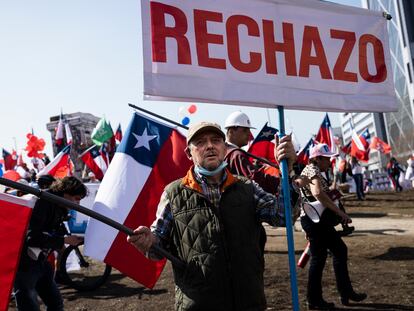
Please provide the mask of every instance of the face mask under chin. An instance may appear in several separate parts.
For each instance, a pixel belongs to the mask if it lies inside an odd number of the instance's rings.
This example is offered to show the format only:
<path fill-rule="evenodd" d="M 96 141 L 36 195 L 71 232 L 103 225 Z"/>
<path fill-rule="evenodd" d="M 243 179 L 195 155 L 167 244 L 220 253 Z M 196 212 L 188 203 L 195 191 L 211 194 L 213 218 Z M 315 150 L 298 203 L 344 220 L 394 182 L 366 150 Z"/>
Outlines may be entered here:
<path fill-rule="evenodd" d="M 201 166 L 197 165 L 195 167 L 195 171 L 199 174 L 203 175 L 204 176 L 213 176 L 219 173 L 227 166 L 227 162 L 223 161 L 216 169 L 212 170 L 208 170 Z"/>

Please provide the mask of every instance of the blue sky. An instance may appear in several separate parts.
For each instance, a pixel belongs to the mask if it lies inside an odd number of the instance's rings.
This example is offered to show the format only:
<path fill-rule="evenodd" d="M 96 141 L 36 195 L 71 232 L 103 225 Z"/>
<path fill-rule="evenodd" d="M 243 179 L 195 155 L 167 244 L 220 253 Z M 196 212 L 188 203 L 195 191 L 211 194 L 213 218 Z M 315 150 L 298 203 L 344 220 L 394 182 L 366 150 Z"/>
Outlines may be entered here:
<path fill-rule="evenodd" d="M 10 151 L 16 143 L 19 150 L 26 146 L 26 135 L 33 128 L 35 134 L 46 141 L 46 152 L 51 155 L 51 137 L 45 126 L 50 117 L 59 113 L 88 112 L 100 117 L 105 116 L 115 128 L 119 122 L 124 130 L 130 120 L 132 109 L 126 104 L 132 103 L 180 122 L 179 108 L 183 106 L 188 107 L 189 103 L 162 102 L 143 102 L 141 25 L 139 1 L 125 0 L 120 1 L 110 0 L 81 0 L 61 1 L 43 0 L 27 1 L 5 1 L 0 6 L 0 146 Z M 293 128 L 301 144 L 305 144 L 312 134 L 316 133 L 325 113 L 321 112 L 286 111 L 286 129 Z M 229 113 L 239 109 L 237 106 L 213 105 L 195 103 L 198 109 L 196 113 L 190 116 L 191 121 L 212 120 L 222 124 Z M 240 109 L 249 115 L 254 126 L 261 128 L 269 118 L 272 126 L 278 127 L 276 110 L 243 107 Z M 359 6 L 360 0 L 344 0 L 337 3 Z M 339 125 L 339 118 L 337 114 L 329 114 L 334 127 Z"/>

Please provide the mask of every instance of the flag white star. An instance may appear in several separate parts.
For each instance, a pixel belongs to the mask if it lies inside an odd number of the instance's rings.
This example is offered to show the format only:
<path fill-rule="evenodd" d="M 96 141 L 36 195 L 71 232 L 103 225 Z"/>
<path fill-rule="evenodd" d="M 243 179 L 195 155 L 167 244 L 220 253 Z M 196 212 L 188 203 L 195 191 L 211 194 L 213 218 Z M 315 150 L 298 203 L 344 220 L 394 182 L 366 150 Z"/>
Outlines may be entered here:
<path fill-rule="evenodd" d="M 148 135 L 147 133 L 147 129 L 145 128 L 141 136 L 134 133 L 132 133 L 137 140 L 137 142 L 135 146 L 134 145 L 134 149 L 142 147 L 142 146 L 149 150 L 150 150 L 149 141 L 153 140 L 153 139 L 157 138 L 157 135 Z"/>
<path fill-rule="evenodd" d="M 266 137 L 273 136 L 273 134 L 271 130 L 266 131 L 268 132 L 264 132 L 263 131 L 262 136 L 268 138 Z"/>

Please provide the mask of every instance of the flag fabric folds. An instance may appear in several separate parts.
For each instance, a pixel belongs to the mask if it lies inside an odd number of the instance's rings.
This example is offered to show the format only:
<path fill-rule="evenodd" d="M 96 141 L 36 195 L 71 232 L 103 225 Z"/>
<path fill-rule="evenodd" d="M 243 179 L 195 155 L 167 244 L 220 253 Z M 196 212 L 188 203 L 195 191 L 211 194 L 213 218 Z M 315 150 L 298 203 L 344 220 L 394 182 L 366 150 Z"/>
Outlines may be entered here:
<path fill-rule="evenodd" d="M 113 133 L 112 129 L 110 125 L 106 120 L 107 119 L 103 118 L 98 121 L 98 122 L 91 135 L 92 140 L 96 145 L 100 146 L 105 142 L 110 139 L 113 135 Z"/>
<path fill-rule="evenodd" d="M 65 129 L 66 141 L 67 145 L 72 144 L 73 139 L 69 124 L 67 121 L 68 120 L 65 120 L 64 125 Z"/>
<path fill-rule="evenodd" d="M 366 129 L 358 136 L 355 130 L 353 128 L 352 131 L 351 149 L 350 152 L 351 155 L 359 160 L 366 162 L 369 160 L 370 144 L 370 135 L 368 129 Z"/>
<path fill-rule="evenodd" d="M 16 197 L 2 193 L 0 193 L 0 244 L 2 248 L 0 255 L 0 311 L 4 311 L 8 309 L 8 305 L 11 293 L 16 272 L 19 264 L 20 256 L 33 207 L 36 200 L 33 196 Z"/>
<path fill-rule="evenodd" d="M 53 160 L 40 171 L 38 172 L 37 176 L 39 176 L 47 174 L 57 177 L 62 177 L 70 175 L 73 167 L 73 165 L 70 160 L 71 145 L 67 145 L 61 152 L 59 152 Z"/>
<path fill-rule="evenodd" d="M 137 113 L 134 113 L 133 117 L 119 146 L 100 186 L 92 209 L 132 229 L 136 228 L 140 225 L 150 226 L 155 219 L 158 202 L 165 186 L 170 182 L 185 175 L 191 163 L 187 158 L 184 151 L 186 144 L 185 137 L 175 129 L 171 127 Z M 154 286 L 165 264 L 165 260 L 157 262 L 149 260 L 126 241 L 126 235 L 95 220 L 90 218 L 85 235 L 85 253 L 114 267 L 123 273 L 149 288 Z"/>
<path fill-rule="evenodd" d="M 117 143 L 119 144 L 122 140 L 122 133 L 121 124 L 119 124 L 115 133 L 115 138 Z"/>
<path fill-rule="evenodd" d="M 268 126 L 266 121 L 266 123 L 251 144 L 247 151 L 255 155 L 266 159 L 273 163 L 277 163 L 274 156 L 274 149 L 275 145 L 274 140 L 274 135 L 279 131 L 272 127 Z"/>
<path fill-rule="evenodd" d="M 93 146 L 89 148 L 80 155 L 80 157 L 82 160 L 89 168 L 95 175 L 97 179 L 102 180 L 106 171 L 108 166 L 107 163 L 103 157 L 98 146 L 94 145 Z"/>
<path fill-rule="evenodd" d="M 60 152 L 64 147 L 64 127 L 63 114 L 61 113 L 58 124 L 56 130 L 55 139 L 55 143 L 57 148 L 57 152 Z"/>
<path fill-rule="evenodd" d="M 385 154 L 389 154 L 391 151 L 392 150 L 390 145 L 389 145 L 376 136 L 374 136 L 371 141 L 370 146 L 370 148 L 378 151 Z"/>
<path fill-rule="evenodd" d="M 13 170 L 17 164 L 17 156 L 16 151 L 12 150 L 14 151 L 11 153 L 10 153 L 3 148 L 2 154 L 4 162 L 4 170 Z"/>
<path fill-rule="evenodd" d="M 341 152 L 343 152 L 345 154 L 350 154 L 351 150 L 351 141 L 349 141 L 348 144 L 345 145 L 341 147 Z"/>
<path fill-rule="evenodd" d="M 304 165 L 310 164 L 309 163 L 310 150 L 316 143 L 312 137 L 308 142 L 297 154 L 297 163 Z"/>
<path fill-rule="evenodd" d="M 319 143 L 323 143 L 328 145 L 330 149 L 331 152 L 336 153 L 337 151 L 332 128 L 330 120 L 328 114 L 326 114 L 317 134 L 315 138 L 315 140 Z"/>

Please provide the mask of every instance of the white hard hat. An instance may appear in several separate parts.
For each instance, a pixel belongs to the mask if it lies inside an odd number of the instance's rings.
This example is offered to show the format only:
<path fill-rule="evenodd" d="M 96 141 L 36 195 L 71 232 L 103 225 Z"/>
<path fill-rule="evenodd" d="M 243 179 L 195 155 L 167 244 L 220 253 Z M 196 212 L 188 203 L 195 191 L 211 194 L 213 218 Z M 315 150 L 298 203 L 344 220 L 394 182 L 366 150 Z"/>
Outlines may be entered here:
<path fill-rule="evenodd" d="M 255 127 L 252 127 L 249 119 L 247 115 L 241 111 L 237 111 L 230 114 L 225 121 L 225 127 L 226 129 L 230 127 L 246 127 L 248 128 L 255 129 Z"/>

